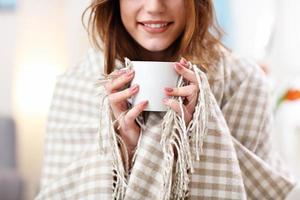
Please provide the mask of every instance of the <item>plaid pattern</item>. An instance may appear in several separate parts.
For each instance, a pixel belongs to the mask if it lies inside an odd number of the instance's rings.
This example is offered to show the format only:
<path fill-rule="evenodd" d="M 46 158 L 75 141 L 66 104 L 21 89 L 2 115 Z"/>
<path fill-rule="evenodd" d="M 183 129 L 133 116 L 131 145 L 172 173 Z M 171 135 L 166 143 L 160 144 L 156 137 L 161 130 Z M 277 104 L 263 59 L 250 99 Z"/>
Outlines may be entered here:
<path fill-rule="evenodd" d="M 195 172 L 190 174 L 189 199 L 284 199 L 296 183 L 285 172 L 273 151 L 270 141 L 271 133 L 271 115 L 267 84 L 260 69 L 253 64 L 242 60 L 224 51 L 224 56 L 212 73 L 207 74 L 210 84 L 213 103 L 210 108 L 211 115 L 208 126 L 208 132 L 203 144 L 203 151 L 199 161 L 194 160 Z M 99 110 L 100 98 L 94 94 L 98 92 L 94 85 L 101 72 L 103 60 L 101 53 L 90 50 L 86 59 L 77 67 L 73 68 L 63 75 L 58 77 L 49 116 L 45 141 L 45 151 L 43 172 L 40 192 L 35 199 L 113 199 L 113 170 L 110 152 L 104 155 L 99 150 L 97 130 L 99 123 L 100 112 L 105 113 L 107 119 L 107 109 Z M 134 164 L 131 170 L 124 199 L 161 199 L 163 159 L 163 155 L 160 140 L 161 123 L 164 113 L 156 112 L 147 112 L 145 121 L 146 129 L 141 135 L 140 144 L 137 150 Z M 108 130 L 108 124 L 102 132 Z M 108 136 L 102 135 L 104 140 Z"/>

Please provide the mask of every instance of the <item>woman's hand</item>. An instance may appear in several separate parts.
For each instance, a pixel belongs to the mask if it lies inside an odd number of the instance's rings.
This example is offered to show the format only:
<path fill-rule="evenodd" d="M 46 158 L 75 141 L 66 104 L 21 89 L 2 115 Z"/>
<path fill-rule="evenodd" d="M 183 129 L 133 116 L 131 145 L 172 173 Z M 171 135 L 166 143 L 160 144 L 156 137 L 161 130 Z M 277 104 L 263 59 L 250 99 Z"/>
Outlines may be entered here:
<path fill-rule="evenodd" d="M 173 96 L 180 96 L 185 97 L 183 104 L 184 115 L 186 124 L 190 122 L 193 117 L 193 113 L 194 113 L 197 102 L 199 90 L 198 83 L 195 73 L 192 70 L 188 69 L 188 65 L 187 61 L 183 58 L 179 61 L 181 62 L 176 62 L 174 66 L 175 70 L 178 74 L 183 76 L 183 78 L 187 80 L 190 84 L 186 86 L 176 88 L 172 88 L 166 87 L 165 90 L 165 94 L 170 97 Z M 178 114 L 181 116 L 180 104 L 177 100 L 169 98 L 165 98 L 163 101 L 165 105 L 169 106 L 171 108 Z"/>
<path fill-rule="evenodd" d="M 111 77 L 115 77 L 105 84 L 105 88 L 107 92 L 110 105 L 114 115 L 115 119 L 118 119 L 122 113 L 128 111 L 128 106 L 127 99 L 137 94 L 139 90 L 139 85 L 133 85 L 129 88 L 123 90 L 121 89 L 133 79 L 134 75 L 134 70 L 118 70 L 111 73 Z M 140 128 L 135 120 L 140 113 L 147 107 L 148 101 L 144 101 L 132 107 L 119 121 L 120 130 L 119 128 L 119 134 L 125 143 L 127 147 L 129 155 L 128 155 L 130 159 L 132 155 L 132 151 L 137 145 L 140 132 Z"/>

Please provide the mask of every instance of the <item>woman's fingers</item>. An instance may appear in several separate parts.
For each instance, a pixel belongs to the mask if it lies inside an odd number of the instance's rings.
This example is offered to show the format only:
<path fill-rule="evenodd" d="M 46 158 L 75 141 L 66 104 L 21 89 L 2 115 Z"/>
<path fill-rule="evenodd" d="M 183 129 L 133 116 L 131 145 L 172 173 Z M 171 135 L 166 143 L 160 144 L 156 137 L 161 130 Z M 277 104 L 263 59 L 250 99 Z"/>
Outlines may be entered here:
<path fill-rule="evenodd" d="M 125 74 L 128 70 L 124 68 L 123 68 L 119 70 L 116 70 L 110 73 L 109 76 L 109 77 L 114 78 L 116 78 L 123 74 Z"/>
<path fill-rule="evenodd" d="M 137 121 L 135 121 L 139 114 L 145 109 L 148 104 L 148 101 L 143 101 L 131 108 L 126 114 L 119 122 L 121 126 L 120 133 L 121 136 L 125 142 L 130 152 L 130 148 L 132 150 L 137 145 L 138 137 L 139 139 L 140 128 L 136 122 Z"/>
<path fill-rule="evenodd" d="M 194 96 L 192 95 L 198 92 L 198 86 L 196 85 L 187 85 L 189 86 L 185 86 L 176 88 L 172 88 L 166 87 L 165 90 L 165 94 L 169 96 L 186 96 L 184 97 L 190 96 Z"/>
<path fill-rule="evenodd" d="M 141 102 L 130 109 L 125 116 L 124 121 L 125 119 L 125 123 L 131 124 L 135 123 L 135 120 L 142 111 L 147 107 L 148 103 L 148 101 L 143 101 Z"/>
<path fill-rule="evenodd" d="M 139 86 L 136 84 L 134 85 L 133 85 L 129 88 L 126 89 L 118 92 L 112 93 L 108 95 L 108 100 L 109 98 L 110 103 L 115 104 L 126 100 L 136 94 L 139 90 Z"/>
<path fill-rule="evenodd" d="M 194 85 L 189 85 L 187 86 L 180 87 L 178 88 L 165 88 L 165 94 L 169 96 L 179 96 L 186 97 L 187 101 L 187 104 L 183 106 L 185 118 L 185 121 L 188 122 L 192 117 L 195 107 L 197 103 L 199 88 L 198 90 L 198 86 Z M 179 104 L 179 102 L 174 99 L 167 98 L 163 100 L 165 104 L 170 107 L 177 113 L 181 116 L 181 112 Z"/>
<path fill-rule="evenodd" d="M 133 70 L 129 70 L 124 73 L 120 72 L 116 72 L 116 78 L 109 82 L 105 85 L 107 91 L 110 93 L 114 92 L 123 87 L 133 79 L 134 75 L 134 71 Z M 117 74 L 120 73 L 119 75 Z"/>
<path fill-rule="evenodd" d="M 182 57 L 180 60 L 180 63 L 184 65 L 184 66 L 188 68 L 188 63 L 186 59 Z"/>
<path fill-rule="evenodd" d="M 187 109 L 189 110 L 195 106 L 198 98 L 198 95 L 199 91 L 198 86 L 193 84 L 194 85 L 190 85 L 177 88 L 165 88 L 165 94 L 168 96 L 182 96 L 187 98 L 188 103 L 186 106 Z"/>
<path fill-rule="evenodd" d="M 198 84 L 197 79 L 195 73 L 191 70 L 187 68 L 188 67 L 183 64 L 178 62 L 177 61 L 174 65 L 174 67 L 177 73 L 181 75 L 187 80 L 192 83 L 196 84 L 196 85 Z"/>
<path fill-rule="evenodd" d="M 179 115 L 182 116 L 182 112 L 180 107 L 180 103 L 176 100 L 175 99 L 165 98 L 163 101 L 165 105 L 169 106 L 172 109 Z M 192 114 L 194 113 L 190 113 L 190 112 L 185 105 L 182 105 L 185 119 L 185 122 L 189 122 L 192 117 Z"/>

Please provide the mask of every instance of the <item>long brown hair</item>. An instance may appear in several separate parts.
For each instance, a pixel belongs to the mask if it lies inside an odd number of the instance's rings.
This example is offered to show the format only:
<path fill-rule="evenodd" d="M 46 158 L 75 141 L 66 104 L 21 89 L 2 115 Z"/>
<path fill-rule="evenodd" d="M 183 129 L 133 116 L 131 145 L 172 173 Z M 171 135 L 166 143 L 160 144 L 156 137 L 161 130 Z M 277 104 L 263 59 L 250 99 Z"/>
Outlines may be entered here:
<path fill-rule="evenodd" d="M 83 23 L 86 29 L 89 34 L 91 43 L 98 49 L 104 52 L 105 64 L 105 73 L 108 74 L 113 71 L 116 59 L 121 60 L 127 57 L 132 60 L 144 60 L 139 54 L 141 48 L 128 33 L 122 23 L 120 13 L 119 0 L 93 0 L 89 7 L 84 12 L 82 16 Z M 178 39 L 171 46 L 174 56 L 171 60 L 178 60 L 180 55 L 197 64 L 200 64 L 208 69 L 210 65 L 218 61 L 220 54 L 217 47 L 221 44 L 220 40 L 222 33 L 216 22 L 212 0 L 185 0 L 185 8 L 188 10 L 186 18 L 186 26 L 184 31 Z M 88 14 L 87 26 L 84 22 L 84 18 Z M 122 38 L 121 42 L 116 39 Z"/>

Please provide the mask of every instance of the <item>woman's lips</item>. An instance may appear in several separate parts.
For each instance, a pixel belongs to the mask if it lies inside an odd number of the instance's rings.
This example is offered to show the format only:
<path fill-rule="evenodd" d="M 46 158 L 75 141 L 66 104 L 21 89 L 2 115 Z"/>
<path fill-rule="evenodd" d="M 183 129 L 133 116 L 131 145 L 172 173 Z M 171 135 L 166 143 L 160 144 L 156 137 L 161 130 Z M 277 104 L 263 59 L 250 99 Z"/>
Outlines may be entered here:
<path fill-rule="evenodd" d="M 161 21 L 157 22 L 157 21 L 155 22 L 151 21 L 147 21 L 145 22 L 140 22 L 137 24 L 141 25 L 144 30 L 150 33 L 162 33 L 166 31 L 170 26 L 173 23 L 171 22 L 165 22 Z"/>

